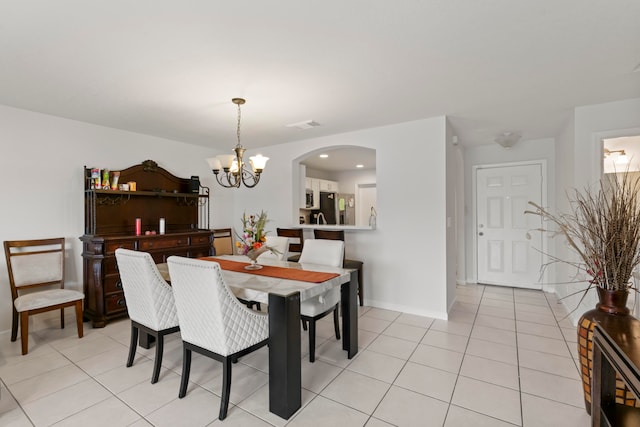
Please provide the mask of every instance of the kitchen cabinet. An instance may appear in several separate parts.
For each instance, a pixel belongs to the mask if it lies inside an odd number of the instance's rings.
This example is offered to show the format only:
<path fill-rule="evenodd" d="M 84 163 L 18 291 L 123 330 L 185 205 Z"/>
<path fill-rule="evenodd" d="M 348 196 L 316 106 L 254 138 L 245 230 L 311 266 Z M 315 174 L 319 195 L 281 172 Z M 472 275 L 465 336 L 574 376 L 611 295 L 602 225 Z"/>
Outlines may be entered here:
<path fill-rule="evenodd" d="M 320 180 L 316 179 L 312 179 L 312 183 L 313 203 L 311 209 L 319 209 L 320 207 Z"/>
<path fill-rule="evenodd" d="M 324 180 L 319 180 L 319 191 L 326 192 L 337 192 L 338 190 L 338 183 L 334 181 Z"/>
<path fill-rule="evenodd" d="M 303 208 L 310 209 L 319 209 L 320 191 L 320 180 L 315 178 L 305 177 L 305 198 L 303 201 Z M 311 207 L 306 206 L 306 193 L 310 191 L 313 196 L 313 203 Z"/>

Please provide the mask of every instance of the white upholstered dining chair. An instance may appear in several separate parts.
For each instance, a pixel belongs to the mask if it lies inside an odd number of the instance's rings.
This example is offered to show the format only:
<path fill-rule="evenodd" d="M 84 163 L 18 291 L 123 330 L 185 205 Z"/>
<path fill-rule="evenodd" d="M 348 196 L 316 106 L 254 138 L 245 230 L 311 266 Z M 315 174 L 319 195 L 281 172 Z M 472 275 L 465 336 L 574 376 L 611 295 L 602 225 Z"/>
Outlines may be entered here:
<path fill-rule="evenodd" d="M 134 360 L 140 330 L 154 337 L 156 341 L 155 361 L 151 381 L 152 385 L 158 381 L 163 356 L 164 336 L 179 331 L 178 319 L 171 287 L 162 277 L 153 259 L 149 253 L 119 248 L 115 252 L 120 278 L 124 293 L 128 312 L 131 323 L 131 336 L 129 352 L 126 366 L 131 367 Z"/>
<path fill-rule="evenodd" d="M 315 356 L 316 321 L 333 312 L 336 339 L 340 339 L 339 322 L 339 305 L 341 296 L 339 287 L 335 287 L 321 295 L 300 302 L 300 311 L 304 329 L 306 330 L 307 321 L 309 325 L 309 362 L 315 362 Z M 337 240 L 313 239 L 306 240 L 300 256 L 299 263 L 304 264 L 316 264 L 337 267 L 343 267 L 344 251 L 344 242 Z"/>
<path fill-rule="evenodd" d="M 28 341 L 29 315 L 60 309 L 60 316 L 61 328 L 64 328 L 64 307 L 75 307 L 75 312 L 78 338 L 83 338 L 83 315 L 82 306 L 85 295 L 81 292 L 64 288 L 65 273 L 65 238 L 57 238 L 3 241 L 13 305 L 12 310 L 12 324 L 11 341 L 16 342 L 19 318 L 21 334 L 21 350 L 23 355 L 28 354 Z"/>
<path fill-rule="evenodd" d="M 266 245 L 271 248 L 275 249 L 278 253 L 268 251 L 260 255 L 257 260 L 259 264 L 260 260 L 268 259 L 283 260 L 287 260 L 288 254 L 289 238 L 280 236 L 266 235 Z"/>
<path fill-rule="evenodd" d="M 223 420 L 227 413 L 231 383 L 232 363 L 242 356 L 268 344 L 269 328 L 267 315 L 247 308 L 239 302 L 224 281 L 218 263 L 175 256 L 170 256 L 167 261 L 180 324 L 183 343 L 183 364 L 179 398 L 183 398 L 186 394 L 189 379 L 192 351 L 223 362 L 223 379 L 219 418 Z"/>

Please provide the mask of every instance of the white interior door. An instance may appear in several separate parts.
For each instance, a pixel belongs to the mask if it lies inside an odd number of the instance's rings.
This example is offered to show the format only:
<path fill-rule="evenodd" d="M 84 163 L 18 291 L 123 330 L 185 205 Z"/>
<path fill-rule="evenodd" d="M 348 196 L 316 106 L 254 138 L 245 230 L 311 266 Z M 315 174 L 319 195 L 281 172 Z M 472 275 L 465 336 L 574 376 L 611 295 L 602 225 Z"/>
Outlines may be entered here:
<path fill-rule="evenodd" d="M 476 227 L 478 283 L 541 289 L 541 284 L 539 279 L 542 262 L 541 245 L 541 233 L 532 231 L 540 227 L 540 218 L 535 215 L 525 215 L 524 211 L 529 208 L 528 201 L 534 201 L 542 206 L 542 164 L 526 164 L 520 165 L 478 168 L 476 172 Z"/>

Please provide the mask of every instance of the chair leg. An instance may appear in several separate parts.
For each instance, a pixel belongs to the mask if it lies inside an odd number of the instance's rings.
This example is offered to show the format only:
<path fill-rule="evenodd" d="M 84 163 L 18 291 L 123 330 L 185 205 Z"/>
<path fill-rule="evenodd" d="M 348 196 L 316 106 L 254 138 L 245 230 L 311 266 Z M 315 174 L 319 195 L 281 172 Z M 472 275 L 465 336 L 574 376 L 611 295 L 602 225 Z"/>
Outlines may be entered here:
<path fill-rule="evenodd" d="M 82 302 L 81 300 L 76 302 L 75 308 L 76 316 L 77 329 L 78 333 L 78 337 L 81 338 L 83 337 L 83 315 L 82 306 Z"/>
<path fill-rule="evenodd" d="M 138 329 L 132 322 L 131 325 L 131 336 L 129 353 L 127 361 L 126 367 L 130 367 L 132 366 L 135 354 L 135 351 L 137 347 L 138 333 Z"/>
<path fill-rule="evenodd" d="M 13 313 L 12 320 L 12 326 L 11 341 L 14 342 L 16 341 L 17 337 L 18 326 L 19 318 L 17 310 L 13 306 L 12 313 Z"/>
<path fill-rule="evenodd" d="M 29 313 L 25 311 L 20 313 L 20 323 L 21 337 L 22 355 L 26 355 L 28 352 L 28 331 Z"/>
<path fill-rule="evenodd" d="M 183 398 L 186 394 L 187 387 L 189 379 L 190 372 L 191 358 L 191 350 L 186 348 L 183 343 L 183 364 L 182 375 L 179 394 L 179 398 Z"/>
<path fill-rule="evenodd" d="M 362 268 L 361 266 L 358 270 L 358 291 L 359 305 L 363 307 L 363 275 Z"/>
<path fill-rule="evenodd" d="M 340 339 L 340 335 L 339 318 L 339 305 L 337 305 L 333 312 L 334 322 L 334 328 L 337 341 L 338 340 Z"/>
<path fill-rule="evenodd" d="M 223 377 L 222 392 L 219 416 L 220 421 L 226 418 L 228 408 L 230 391 L 231 383 L 232 369 L 232 365 L 229 358 L 225 357 L 223 364 Z"/>
<path fill-rule="evenodd" d="M 309 360 L 312 364 L 315 360 L 315 349 L 316 327 L 316 323 L 314 319 L 310 319 L 312 320 L 309 320 Z"/>
<path fill-rule="evenodd" d="M 307 328 L 307 324 L 306 320 L 302 319 L 301 320 L 303 328 L 303 330 L 307 331 L 305 330 L 309 329 Z"/>
<path fill-rule="evenodd" d="M 65 325 L 64 318 L 64 308 L 61 308 L 60 311 L 60 319 L 61 329 L 64 329 Z"/>
<path fill-rule="evenodd" d="M 156 345 L 156 352 L 155 356 L 154 367 L 152 376 L 151 383 L 154 384 L 158 381 L 163 356 L 163 352 L 164 336 L 160 333 L 158 333 L 156 339 L 157 340 Z"/>

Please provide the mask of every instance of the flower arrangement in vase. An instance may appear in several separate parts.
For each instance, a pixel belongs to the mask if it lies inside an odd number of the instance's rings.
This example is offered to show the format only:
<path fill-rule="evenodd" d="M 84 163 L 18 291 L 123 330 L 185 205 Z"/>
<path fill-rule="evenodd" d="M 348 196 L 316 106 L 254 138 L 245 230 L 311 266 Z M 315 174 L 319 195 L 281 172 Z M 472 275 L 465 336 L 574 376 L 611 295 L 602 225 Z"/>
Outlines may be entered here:
<path fill-rule="evenodd" d="M 247 216 L 245 212 L 241 218 L 242 224 L 242 234 L 236 233 L 237 237 L 236 244 L 238 254 L 247 256 L 251 262 L 245 269 L 259 269 L 263 267 L 256 262 L 259 256 L 265 252 L 270 251 L 278 254 L 278 251 L 266 245 L 266 233 L 264 227 L 268 221 L 266 212 L 262 211 L 259 215 L 251 215 Z"/>
<path fill-rule="evenodd" d="M 595 308 L 584 313 L 578 321 L 578 348 L 586 411 L 590 414 L 591 406 L 592 340 L 595 323 L 603 320 L 603 316 L 617 316 L 621 318 L 630 314 L 626 304 L 629 291 L 634 288 L 631 280 L 633 271 L 640 263 L 640 181 L 631 176 L 628 170 L 620 174 L 611 174 L 602 178 L 598 187 L 580 192 L 576 190 L 569 196 L 571 212 L 567 214 L 554 214 L 532 202 L 528 202 L 537 209 L 525 213 L 538 215 L 549 223 L 555 225 L 555 230 L 542 229 L 564 237 L 568 245 L 578 256 L 578 261 L 566 260 L 551 256 L 551 263 L 563 262 L 576 269 L 576 277 L 581 274 L 586 276 L 586 288 L 576 293 L 583 292 L 578 306 L 584 299 L 588 291 L 595 287 L 598 294 L 599 302 Z M 618 394 L 621 398 L 619 403 L 637 405 L 635 398 L 626 398 L 631 394 L 620 381 Z"/>

